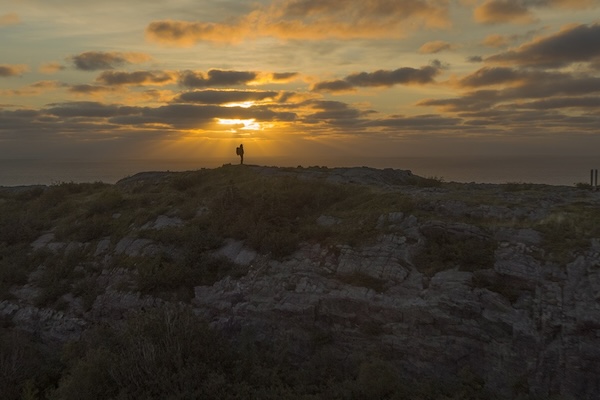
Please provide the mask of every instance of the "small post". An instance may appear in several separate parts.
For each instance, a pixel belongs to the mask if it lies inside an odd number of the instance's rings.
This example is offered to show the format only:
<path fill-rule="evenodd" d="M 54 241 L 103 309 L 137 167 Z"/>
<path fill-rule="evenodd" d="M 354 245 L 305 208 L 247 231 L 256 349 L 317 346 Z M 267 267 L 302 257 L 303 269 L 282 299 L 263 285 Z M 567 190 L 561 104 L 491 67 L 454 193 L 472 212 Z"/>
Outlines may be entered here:
<path fill-rule="evenodd" d="M 590 171 L 590 187 L 593 188 L 594 186 L 593 175 L 594 177 L 594 171 L 592 168 Z"/>
<path fill-rule="evenodd" d="M 596 191 L 598 188 L 598 169 L 595 169 L 595 178 L 594 187 Z"/>

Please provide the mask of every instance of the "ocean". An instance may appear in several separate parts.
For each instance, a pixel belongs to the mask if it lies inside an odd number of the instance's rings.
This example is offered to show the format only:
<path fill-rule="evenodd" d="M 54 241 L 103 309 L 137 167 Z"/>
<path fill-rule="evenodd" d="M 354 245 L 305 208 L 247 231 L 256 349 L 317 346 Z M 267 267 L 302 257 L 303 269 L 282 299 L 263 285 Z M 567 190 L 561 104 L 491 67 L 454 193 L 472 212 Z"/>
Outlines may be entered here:
<path fill-rule="evenodd" d="M 569 157 L 565 156 L 528 156 L 494 157 L 468 156 L 466 157 L 403 157 L 385 158 L 381 157 L 347 158 L 294 159 L 279 157 L 252 159 L 247 157 L 245 161 L 249 164 L 286 167 L 308 166 L 347 167 L 357 167 L 364 166 L 382 169 L 389 168 L 411 170 L 413 174 L 425 177 L 435 177 L 447 182 L 508 183 L 529 183 L 572 186 L 578 183 L 590 183 L 590 170 L 600 168 L 600 156 Z M 48 185 L 70 182 L 78 183 L 93 182 L 115 183 L 121 179 L 144 171 L 186 171 L 204 168 L 215 168 L 227 163 L 238 164 L 238 158 L 206 158 L 190 160 L 120 160 L 102 161 L 70 160 L 40 160 L 8 159 L 0 160 L 0 186 L 15 186 L 40 184 Z"/>

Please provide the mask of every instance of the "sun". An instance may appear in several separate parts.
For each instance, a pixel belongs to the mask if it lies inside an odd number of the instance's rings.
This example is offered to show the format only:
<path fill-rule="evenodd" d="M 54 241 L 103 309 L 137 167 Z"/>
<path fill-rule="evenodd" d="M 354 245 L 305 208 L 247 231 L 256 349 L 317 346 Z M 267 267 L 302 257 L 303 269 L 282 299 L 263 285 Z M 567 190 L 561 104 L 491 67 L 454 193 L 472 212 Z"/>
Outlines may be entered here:
<path fill-rule="evenodd" d="M 219 124 L 224 125 L 231 125 L 233 130 L 237 129 L 244 130 L 261 130 L 261 125 L 254 119 L 221 119 L 217 119 Z"/>

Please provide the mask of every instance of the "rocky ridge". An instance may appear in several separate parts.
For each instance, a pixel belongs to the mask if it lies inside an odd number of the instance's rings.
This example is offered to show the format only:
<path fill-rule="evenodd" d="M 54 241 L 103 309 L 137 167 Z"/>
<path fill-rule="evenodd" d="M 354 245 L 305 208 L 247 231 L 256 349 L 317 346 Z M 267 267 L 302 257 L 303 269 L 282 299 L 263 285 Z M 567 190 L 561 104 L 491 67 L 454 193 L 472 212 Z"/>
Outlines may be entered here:
<path fill-rule="evenodd" d="M 240 277 L 227 276 L 209 285 L 195 286 L 191 303 L 196 313 L 218 329 L 233 334 L 252 327 L 264 341 L 294 343 L 294 350 L 300 357 L 324 346 L 342 360 L 353 354 L 384 357 L 414 379 L 426 377 L 450 382 L 467 369 L 478 376 L 488 390 L 501 398 L 558 398 L 596 399 L 600 392 L 600 237 L 584 237 L 585 245 L 571 249 L 558 258 L 548 239 L 548 224 L 570 219 L 569 206 L 595 210 L 600 206 L 600 194 L 573 188 L 536 185 L 489 185 L 467 184 L 424 185 L 408 171 L 361 168 L 338 168 L 286 169 L 271 167 L 247 166 L 254 173 L 264 177 L 285 176 L 340 185 L 364 185 L 411 198 L 418 206 L 414 213 L 391 209 L 377 216 L 374 238 L 358 243 L 303 242 L 293 254 L 280 258 L 259 252 L 244 241 L 229 238 L 210 251 L 212 256 L 223 258 L 246 269 Z M 34 301 L 39 292 L 35 279 L 43 272 L 43 265 L 31 273 L 27 284 L 11 288 L 12 298 L 0 300 L 0 314 L 18 329 L 36 334 L 48 342 L 76 341 L 87 328 L 100 322 L 120 320 L 132 309 L 150 308 L 172 300 L 147 294 L 132 285 L 132 269 L 118 264 L 119 257 L 156 257 L 163 252 L 177 254 L 176 246 L 136 235 L 141 230 L 181 229 L 191 222 L 167 212 L 131 229 L 116 240 L 108 237 L 86 242 L 62 241 L 50 230 L 31 242 L 31 249 L 65 255 L 78 249 L 93 255 L 94 263 L 78 265 L 84 275 L 93 273 L 100 289 L 87 308 L 82 295 L 63 294 L 61 308 L 41 306 Z M 126 189 L 171 179 L 178 173 L 143 173 L 120 181 L 114 187 Z M 462 248 L 461 243 L 467 246 L 469 253 L 442 259 L 444 266 L 433 267 L 439 260 L 430 256 L 437 248 L 443 255 Z M 334 227 L 344 221 L 339 216 L 321 214 L 314 221 L 315 226 Z M 199 205 L 197 213 L 207 212 L 205 205 Z"/>

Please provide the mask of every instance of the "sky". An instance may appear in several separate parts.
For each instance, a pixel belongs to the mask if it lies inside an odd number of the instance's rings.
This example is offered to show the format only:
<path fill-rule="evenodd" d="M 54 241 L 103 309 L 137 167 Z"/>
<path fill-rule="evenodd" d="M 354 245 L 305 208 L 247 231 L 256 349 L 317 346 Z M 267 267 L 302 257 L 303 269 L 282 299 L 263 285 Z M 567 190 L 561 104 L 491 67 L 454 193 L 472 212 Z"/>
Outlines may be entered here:
<path fill-rule="evenodd" d="M 76 0 L 0 0 L 0 159 L 59 158 L 92 159 L 167 159 L 235 156 L 235 147 L 243 142 L 247 157 L 375 157 L 557 154 L 594 156 L 600 148 L 600 0 L 103 0 L 95 2 Z"/>

